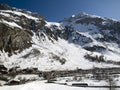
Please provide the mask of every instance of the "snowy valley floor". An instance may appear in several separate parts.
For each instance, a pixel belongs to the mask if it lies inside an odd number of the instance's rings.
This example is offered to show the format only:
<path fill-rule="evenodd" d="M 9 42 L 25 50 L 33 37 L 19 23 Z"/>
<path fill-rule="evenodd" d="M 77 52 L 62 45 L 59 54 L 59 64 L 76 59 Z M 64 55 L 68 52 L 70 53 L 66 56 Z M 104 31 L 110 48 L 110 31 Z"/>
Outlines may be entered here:
<path fill-rule="evenodd" d="M 0 87 L 0 90 L 110 90 L 107 88 L 95 88 L 81 87 L 73 87 L 71 86 L 61 85 L 50 83 L 45 83 L 40 81 L 36 81 L 34 82 L 29 83 L 22 85 L 10 86 L 6 86 Z"/>
<path fill-rule="evenodd" d="M 15 84 L 11 86 L 6 85 L 4 82 L 0 81 L 1 85 L 2 85 L 4 86 L 0 86 L 0 90 L 120 90 L 120 74 L 119 74 L 112 76 L 111 74 L 111 82 L 109 81 L 110 79 L 108 80 L 103 78 L 102 80 L 97 80 L 99 79 L 92 78 L 92 74 L 86 74 L 80 78 L 81 77 L 77 77 L 76 79 L 76 81 L 74 76 L 60 77 L 53 79 L 52 83 L 47 83 L 47 80 L 43 79 L 45 78 L 39 77 L 37 76 L 39 75 L 30 75 L 26 74 L 28 75 L 18 75 L 13 79 L 16 80 L 21 79 L 21 80 L 25 78 L 27 80 L 37 80 L 35 81 L 29 81 L 24 84 L 16 85 Z M 87 84 L 87 86 L 76 86 L 72 84 Z M 116 76 L 118 77 L 115 77 Z M 113 87 L 110 87 L 111 86 Z M 111 88 L 113 89 L 110 89 Z"/>

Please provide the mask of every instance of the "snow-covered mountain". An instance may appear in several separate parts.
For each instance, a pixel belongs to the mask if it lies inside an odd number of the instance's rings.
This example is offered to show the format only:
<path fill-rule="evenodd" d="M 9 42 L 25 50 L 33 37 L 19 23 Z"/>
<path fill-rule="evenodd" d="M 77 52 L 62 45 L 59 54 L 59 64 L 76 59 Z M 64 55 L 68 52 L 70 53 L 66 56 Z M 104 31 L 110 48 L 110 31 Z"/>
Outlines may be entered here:
<path fill-rule="evenodd" d="M 40 71 L 59 70 L 72 70 L 80 68 L 81 69 L 88 69 L 96 67 L 102 68 L 109 67 L 119 67 L 120 65 L 120 37 L 119 39 L 120 33 L 120 21 L 115 20 L 98 16 L 86 14 L 87 13 L 83 13 L 76 15 L 72 15 L 71 17 L 63 19 L 62 21 L 58 22 L 48 22 L 46 21 L 44 16 L 33 13 L 29 11 L 19 9 L 10 7 L 6 5 L 0 4 L 0 58 L 0 64 L 4 64 L 7 68 L 18 67 L 22 69 L 27 68 L 37 67 Z"/>

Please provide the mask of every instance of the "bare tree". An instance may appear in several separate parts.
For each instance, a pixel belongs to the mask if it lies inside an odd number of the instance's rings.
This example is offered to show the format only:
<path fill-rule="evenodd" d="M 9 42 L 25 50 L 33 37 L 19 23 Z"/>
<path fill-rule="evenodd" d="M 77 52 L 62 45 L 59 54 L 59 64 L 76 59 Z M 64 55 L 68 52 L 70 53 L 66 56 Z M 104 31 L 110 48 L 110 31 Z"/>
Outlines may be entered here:
<path fill-rule="evenodd" d="M 109 83 L 108 81 L 110 88 L 109 86 L 109 90 L 116 90 L 116 88 L 112 86 L 116 86 L 116 83 L 113 77 L 114 76 L 109 75 L 108 79 Z"/>

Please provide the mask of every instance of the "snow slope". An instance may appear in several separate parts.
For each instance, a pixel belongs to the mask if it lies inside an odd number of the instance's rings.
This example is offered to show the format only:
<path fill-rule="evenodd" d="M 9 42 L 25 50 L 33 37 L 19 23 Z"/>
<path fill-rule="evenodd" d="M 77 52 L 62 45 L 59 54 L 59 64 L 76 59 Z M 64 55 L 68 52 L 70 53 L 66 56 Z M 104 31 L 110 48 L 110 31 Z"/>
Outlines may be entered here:
<path fill-rule="evenodd" d="M 42 18 L 38 15 L 33 14 L 30 12 L 17 9 L 13 10 L 15 11 L 9 10 L 0 10 L 1 20 L 0 18 L 0 23 L 6 24 L 8 28 L 11 27 L 14 29 L 14 27 L 18 28 L 21 30 L 27 30 L 31 32 L 28 32 L 33 34 L 32 39 L 32 46 L 22 51 L 21 52 L 17 51 L 10 56 L 8 56 L 8 53 L 3 51 L 0 52 L 0 60 L 1 64 L 3 64 L 8 68 L 17 67 L 22 68 L 20 69 L 37 67 L 38 69 L 42 71 L 59 70 L 72 70 L 80 68 L 81 69 L 88 69 L 96 67 L 102 68 L 109 67 L 119 67 L 120 57 L 120 46 L 119 29 L 118 31 L 120 22 L 111 19 L 103 18 L 98 16 L 86 14 L 85 13 L 71 16 L 70 18 L 67 18 L 63 20 L 59 23 L 55 22 L 48 22 Z M 90 57 L 95 57 L 103 55 L 105 60 L 101 61 L 94 60 L 94 61 L 90 60 L 84 56 L 88 54 L 92 56 Z M 116 29 L 115 27 L 114 25 L 116 25 Z"/>
<path fill-rule="evenodd" d="M 59 38 L 59 40 L 52 43 L 47 38 L 45 42 L 44 41 L 40 41 L 36 39 L 36 36 L 34 36 L 33 39 L 34 45 L 28 49 L 25 50 L 19 54 L 15 55 L 13 55 L 10 57 L 9 58 L 6 54 L 6 57 L 1 59 L 3 60 L 5 66 L 7 66 L 9 68 L 16 67 L 18 66 L 23 69 L 28 68 L 37 67 L 40 71 L 44 71 L 59 70 L 73 70 L 78 68 L 85 69 L 89 69 L 94 67 L 94 66 L 102 68 L 103 67 L 118 67 L 118 65 L 113 65 L 101 63 L 93 62 L 91 62 L 85 59 L 84 56 L 86 53 L 90 53 L 89 52 L 83 49 L 79 46 L 72 44 L 71 44 L 64 40 Z M 33 51 L 34 50 L 38 50 L 40 53 L 36 55 L 32 54 L 26 58 L 23 58 L 24 56 Z M 58 56 L 61 60 L 65 59 L 65 64 L 61 64 L 59 60 L 56 60 L 58 59 L 53 57 Z"/>
<path fill-rule="evenodd" d="M 14 22 L 9 22 L 5 20 L 1 20 L 0 22 L 3 23 L 4 23 L 10 26 L 11 27 L 17 27 L 21 29 L 22 29 L 22 27 L 18 25 Z"/>

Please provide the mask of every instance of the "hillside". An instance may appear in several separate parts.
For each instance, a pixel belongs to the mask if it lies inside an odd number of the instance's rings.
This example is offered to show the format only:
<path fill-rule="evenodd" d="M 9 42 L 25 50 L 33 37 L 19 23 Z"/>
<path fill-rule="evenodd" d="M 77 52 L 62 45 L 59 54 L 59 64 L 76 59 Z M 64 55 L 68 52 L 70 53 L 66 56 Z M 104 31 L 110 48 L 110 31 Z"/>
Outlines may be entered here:
<path fill-rule="evenodd" d="M 41 71 L 64 70 L 87 69 L 91 69 L 97 67 L 99 68 L 118 67 L 120 66 L 120 37 L 119 39 L 120 33 L 120 21 L 115 20 L 98 16 L 86 14 L 87 13 L 83 13 L 76 15 L 72 15 L 71 17 L 67 18 L 64 19 L 59 22 L 47 22 L 47 21 L 44 16 L 24 10 L 15 8 L 2 4 L 0 4 L 0 59 L 0 64 L 3 65 L 9 69 L 15 67 L 19 67 L 20 69 L 31 68 L 37 68 Z"/>

